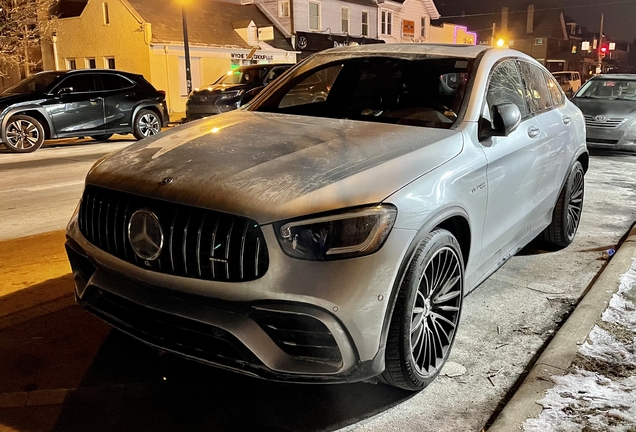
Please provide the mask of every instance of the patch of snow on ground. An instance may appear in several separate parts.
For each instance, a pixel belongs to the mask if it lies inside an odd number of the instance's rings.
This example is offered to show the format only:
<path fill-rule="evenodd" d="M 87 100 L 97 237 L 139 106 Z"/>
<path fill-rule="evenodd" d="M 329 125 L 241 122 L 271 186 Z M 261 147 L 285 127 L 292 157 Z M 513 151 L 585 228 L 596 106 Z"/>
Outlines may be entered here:
<path fill-rule="evenodd" d="M 552 377 L 556 385 L 546 393 L 546 397 L 539 402 L 544 409 L 538 418 L 526 420 L 523 428 L 525 432 L 613 431 L 624 432 L 636 430 L 636 375 L 613 380 L 597 372 L 580 369 L 576 369 L 567 375 Z M 579 353 L 588 358 L 605 363 L 636 366 L 636 305 L 636 259 L 628 272 L 621 276 L 619 290 L 612 298 L 608 307 L 602 316 L 602 320 L 621 327 L 629 337 L 620 341 L 609 332 L 596 325 L 590 334 L 586 343 L 581 346 Z"/>

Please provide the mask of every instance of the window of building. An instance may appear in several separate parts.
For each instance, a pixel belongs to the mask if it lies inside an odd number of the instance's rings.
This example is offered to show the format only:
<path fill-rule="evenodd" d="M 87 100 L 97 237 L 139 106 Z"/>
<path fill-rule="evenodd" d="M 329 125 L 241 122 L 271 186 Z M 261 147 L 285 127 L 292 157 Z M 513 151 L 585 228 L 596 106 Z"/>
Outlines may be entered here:
<path fill-rule="evenodd" d="M 74 59 L 66 59 L 66 68 L 69 70 L 73 70 L 77 69 L 76 60 Z"/>
<path fill-rule="evenodd" d="M 321 5 L 319 2 L 311 1 L 309 3 L 309 30 L 320 31 L 321 27 Z"/>
<path fill-rule="evenodd" d="M 103 7 L 103 19 L 104 25 L 108 25 L 110 24 L 109 9 L 107 1 L 102 3 Z"/>
<path fill-rule="evenodd" d="M 427 37 L 426 36 L 426 18 L 427 17 L 423 16 L 421 18 L 421 23 L 420 36 L 423 38 Z"/>
<path fill-rule="evenodd" d="M 95 69 L 96 67 L 96 62 L 95 58 L 86 58 L 85 61 L 86 67 L 91 69 Z"/>
<path fill-rule="evenodd" d="M 541 38 L 535 38 L 535 45 L 543 45 L 543 39 Z"/>
<path fill-rule="evenodd" d="M 104 62 L 107 69 L 116 69 L 115 57 L 106 57 Z"/>
<path fill-rule="evenodd" d="M 341 29 L 342 33 L 349 33 L 350 31 L 350 9 L 347 7 L 341 7 Z"/>
<path fill-rule="evenodd" d="M 362 36 L 369 36 L 369 30 L 368 32 L 369 26 L 369 12 L 367 11 L 362 11 L 361 19 L 362 27 L 361 32 Z"/>
<path fill-rule="evenodd" d="M 278 16 L 282 18 L 289 17 L 290 17 L 290 4 L 289 0 L 279 0 L 278 3 Z"/>
<path fill-rule="evenodd" d="M 381 13 L 381 33 L 385 35 L 391 35 L 392 33 L 392 11 L 382 10 Z"/>

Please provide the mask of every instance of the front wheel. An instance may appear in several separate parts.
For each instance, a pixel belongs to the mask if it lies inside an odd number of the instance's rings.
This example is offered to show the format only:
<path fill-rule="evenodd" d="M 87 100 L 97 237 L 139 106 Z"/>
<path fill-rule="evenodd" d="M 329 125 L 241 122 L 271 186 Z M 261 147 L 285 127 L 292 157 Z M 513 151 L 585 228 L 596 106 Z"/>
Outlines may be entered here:
<path fill-rule="evenodd" d="M 146 109 L 141 109 L 137 114 L 134 121 L 133 135 L 139 140 L 157 134 L 161 131 L 162 123 L 158 115 L 153 111 Z"/>
<path fill-rule="evenodd" d="M 442 229 L 435 229 L 424 239 L 415 252 L 399 291 L 389 330 L 386 349 L 385 370 L 380 379 L 387 384 L 408 390 L 420 391 L 434 380 L 441 370 L 448 357 L 455 338 L 463 301 L 464 275 L 464 267 L 460 247 L 456 239 L 449 231 Z"/>
<path fill-rule="evenodd" d="M 22 153 L 34 152 L 42 146 L 45 138 L 44 130 L 39 121 L 32 117 L 24 115 L 17 115 L 10 118 L 5 130 L 6 140 L 4 144 L 11 152 Z"/>
<path fill-rule="evenodd" d="M 573 241 L 579 225 L 583 207 L 584 189 L 584 171 L 581 163 L 577 161 L 572 167 L 565 184 L 559 196 L 553 211 L 553 215 L 551 223 L 541 234 L 539 238 L 542 242 L 552 247 L 559 249 L 567 247 Z"/>

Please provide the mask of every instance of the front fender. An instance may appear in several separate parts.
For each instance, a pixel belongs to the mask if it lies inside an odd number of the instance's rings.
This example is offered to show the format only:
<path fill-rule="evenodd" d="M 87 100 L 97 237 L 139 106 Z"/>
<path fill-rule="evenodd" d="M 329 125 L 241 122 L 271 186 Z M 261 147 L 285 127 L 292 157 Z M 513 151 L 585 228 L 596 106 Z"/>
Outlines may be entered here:
<path fill-rule="evenodd" d="M 48 113 L 45 108 L 37 103 L 45 101 L 41 101 L 32 101 L 13 104 L 3 109 L 0 113 L 0 142 L 6 142 L 6 128 L 11 117 L 19 113 L 25 113 L 26 116 L 30 112 L 36 111 L 43 116 L 47 123 L 48 129 L 50 132 L 50 138 L 55 138 L 57 135 L 53 126 L 53 123 Z"/>

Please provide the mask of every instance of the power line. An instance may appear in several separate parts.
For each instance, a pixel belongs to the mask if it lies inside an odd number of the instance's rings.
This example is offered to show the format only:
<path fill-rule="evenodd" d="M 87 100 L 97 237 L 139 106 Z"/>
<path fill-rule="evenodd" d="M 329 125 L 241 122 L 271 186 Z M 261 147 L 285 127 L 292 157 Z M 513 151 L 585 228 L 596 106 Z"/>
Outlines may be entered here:
<path fill-rule="evenodd" d="M 559 10 L 579 8 L 584 8 L 598 6 L 602 6 L 622 4 L 636 4 L 636 0 L 628 0 L 626 1 L 600 2 L 597 2 L 593 4 L 583 5 L 566 6 L 562 7 L 554 8 L 540 8 L 535 9 L 535 12 L 540 11 L 546 11 Z M 442 16 L 441 19 L 461 18 L 470 17 L 484 16 L 495 15 L 499 15 L 501 11 L 486 13 L 470 14 L 456 15 L 448 16 Z M 517 11 L 509 11 L 508 14 L 521 13 L 526 13 L 528 10 L 521 10 Z"/>

